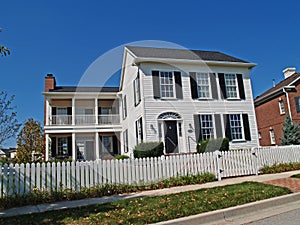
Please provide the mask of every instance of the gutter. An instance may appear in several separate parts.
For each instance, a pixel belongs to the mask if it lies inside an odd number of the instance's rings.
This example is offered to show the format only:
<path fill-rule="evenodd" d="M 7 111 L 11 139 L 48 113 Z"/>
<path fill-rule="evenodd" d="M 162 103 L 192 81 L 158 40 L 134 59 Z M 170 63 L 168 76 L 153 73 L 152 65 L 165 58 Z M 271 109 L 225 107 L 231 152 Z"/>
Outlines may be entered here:
<path fill-rule="evenodd" d="M 290 104 L 288 92 L 284 89 L 287 87 L 283 87 L 283 89 L 282 89 L 286 96 L 288 107 L 289 115 L 291 119 L 292 122 L 292 117 Z"/>
<path fill-rule="evenodd" d="M 297 88 L 293 85 L 294 86 L 285 86 L 270 93 L 263 97 L 257 97 L 254 101 L 255 106 L 261 105 L 263 103 L 270 99 L 272 99 L 272 98 L 275 94 L 281 92 L 281 91 L 285 92 L 282 90 L 286 89 L 287 90 L 293 89 Z"/>

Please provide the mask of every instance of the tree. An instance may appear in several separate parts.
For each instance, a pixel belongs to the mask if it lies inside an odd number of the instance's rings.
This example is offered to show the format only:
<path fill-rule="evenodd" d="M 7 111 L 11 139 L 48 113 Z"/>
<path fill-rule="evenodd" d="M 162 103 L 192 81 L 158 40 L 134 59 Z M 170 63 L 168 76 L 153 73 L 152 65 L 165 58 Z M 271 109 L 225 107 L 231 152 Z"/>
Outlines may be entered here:
<path fill-rule="evenodd" d="M 291 116 L 287 115 L 285 121 L 283 125 L 283 135 L 280 139 L 281 141 L 281 145 L 296 145 L 300 144 L 300 138 L 299 125 L 293 122 L 290 117 Z"/>
<path fill-rule="evenodd" d="M 7 47 L 0 45 L 0 54 L 1 56 L 5 56 L 10 54 L 10 51 Z M 1 27 L 0 29 L 0 33 L 2 31 Z"/>
<path fill-rule="evenodd" d="M 42 128 L 40 123 L 31 118 L 24 124 L 24 126 L 18 135 L 17 142 L 17 147 L 16 162 L 19 163 L 26 163 L 30 162 L 39 161 L 43 159 L 43 155 L 45 147 L 44 132 Z"/>
<path fill-rule="evenodd" d="M 14 96 L 8 97 L 7 93 L 3 91 L 3 92 L 0 93 L 0 146 L 7 140 L 12 137 L 14 137 L 17 132 L 18 132 L 20 125 L 18 122 L 16 117 L 17 115 L 15 111 L 15 107 L 11 105 L 14 99 Z"/>

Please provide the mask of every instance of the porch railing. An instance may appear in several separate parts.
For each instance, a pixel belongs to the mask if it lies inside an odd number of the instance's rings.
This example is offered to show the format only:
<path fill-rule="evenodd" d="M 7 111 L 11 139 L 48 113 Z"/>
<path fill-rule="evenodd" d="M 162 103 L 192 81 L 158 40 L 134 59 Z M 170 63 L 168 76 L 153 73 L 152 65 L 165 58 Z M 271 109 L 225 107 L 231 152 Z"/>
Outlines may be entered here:
<path fill-rule="evenodd" d="M 120 124 L 120 115 L 118 114 L 110 114 L 106 115 L 99 115 L 98 118 L 98 123 L 101 124 Z"/>
<path fill-rule="evenodd" d="M 110 114 L 106 115 L 98 115 L 98 124 L 101 125 L 113 125 L 120 124 L 120 115 L 118 114 Z M 72 116 L 70 115 L 54 115 L 50 116 L 50 125 L 72 125 Z M 96 115 L 76 115 L 75 118 L 75 125 L 83 125 L 96 124 Z"/>
<path fill-rule="evenodd" d="M 75 123 L 76 125 L 80 125 L 95 124 L 96 120 L 96 119 L 95 115 L 76 115 L 75 118 Z"/>

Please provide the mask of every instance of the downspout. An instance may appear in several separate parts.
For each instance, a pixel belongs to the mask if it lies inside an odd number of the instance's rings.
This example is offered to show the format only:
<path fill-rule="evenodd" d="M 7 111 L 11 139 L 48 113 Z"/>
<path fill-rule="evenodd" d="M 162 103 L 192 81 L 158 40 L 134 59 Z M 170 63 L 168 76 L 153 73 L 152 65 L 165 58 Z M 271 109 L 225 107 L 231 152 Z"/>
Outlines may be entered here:
<path fill-rule="evenodd" d="M 288 92 L 284 89 L 286 88 L 283 88 L 283 92 L 285 93 L 287 101 L 288 107 L 289 115 L 292 121 L 292 117 L 290 105 L 289 97 Z"/>

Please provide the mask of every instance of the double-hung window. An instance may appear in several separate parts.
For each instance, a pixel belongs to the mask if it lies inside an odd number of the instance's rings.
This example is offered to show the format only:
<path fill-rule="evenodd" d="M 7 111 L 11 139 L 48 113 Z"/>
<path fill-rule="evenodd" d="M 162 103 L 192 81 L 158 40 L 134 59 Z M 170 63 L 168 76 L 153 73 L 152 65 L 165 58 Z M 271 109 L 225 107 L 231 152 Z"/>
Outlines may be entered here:
<path fill-rule="evenodd" d="M 198 98 L 210 98 L 210 82 L 209 73 L 197 73 L 196 76 L 197 86 Z"/>
<path fill-rule="evenodd" d="M 136 106 L 140 103 L 141 99 L 140 86 L 140 78 L 139 73 L 133 83 L 134 85 L 134 96 L 135 106 Z"/>
<path fill-rule="evenodd" d="M 238 97 L 237 85 L 236 74 L 225 74 L 224 77 L 225 79 L 226 93 L 227 98 L 238 98 L 239 96 Z"/>
<path fill-rule="evenodd" d="M 284 101 L 282 100 L 279 101 L 279 106 L 280 114 L 285 114 L 285 112 Z"/>
<path fill-rule="evenodd" d="M 242 119 L 240 114 L 230 114 L 229 117 L 230 121 L 230 125 L 231 135 L 232 140 L 243 140 L 243 126 Z"/>
<path fill-rule="evenodd" d="M 123 143 L 124 151 L 126 154 L 129 150 L 128 143 L 128 130 L 126 129 L 123 133 Z"/>
<path fill-rule="evenodd" d="M 175 96 L 175 92 L 174 77 L 173 72 L 165 72 L 161 71 L 160 74 L 159 78 L 160 82 L 160 94 L 161 98 L 174 98 Z"/>
<path fill-rule="evenodd" d="M 204 140 L 214 138 L 214 129 L 213 116 L 210 114 L 206 115 L 200 115 L 200 119 L 201 135 L 202 140 Z"/>
<path fill-rule="evenodd" d="M 57 155 L 60 156 L 68 156 L 68 144 L 67 137 L 60 137 L 58 138 L 57 147 Z"/>
<path fill-rule="evenodd" d="M 122 104 L 123 108 L 123 118 L 124 120 L 127 116 L 127 101 L 126 94 L 123 98 Z"/>
<path fill-rule="evenodd" d="M 271 144 L 276 144 L 275 138 L 275 134 L 273 129 L 271 129 L 270 132 L 270 140 Z"/>
<path fill-rule="evenodd" d="M 137 144 L 138 144 L 143 142 L 143 133 L 142 122 L 142 118 L 138 119 L 135 123 L 136 129 L 136 140 Z"/>

